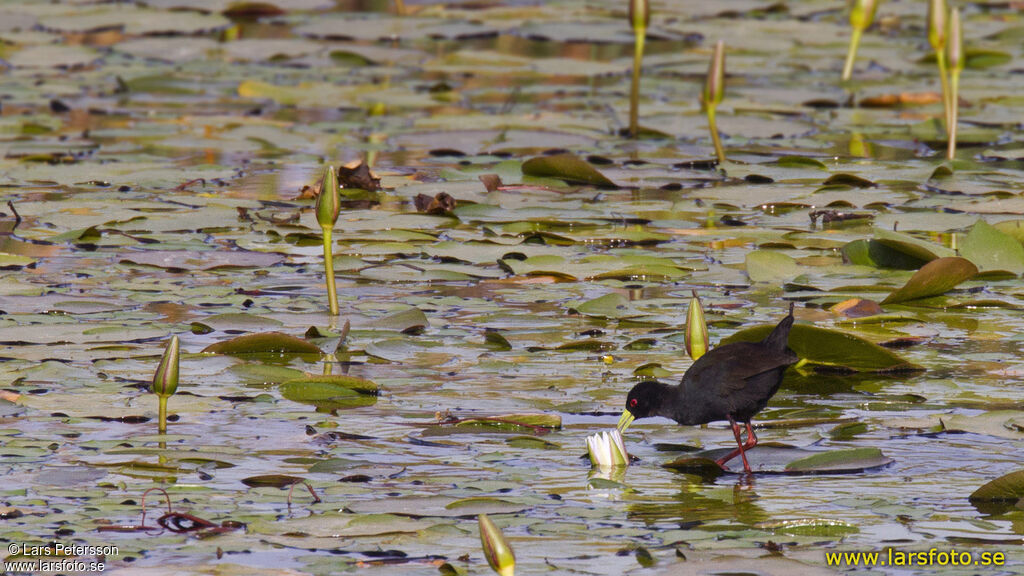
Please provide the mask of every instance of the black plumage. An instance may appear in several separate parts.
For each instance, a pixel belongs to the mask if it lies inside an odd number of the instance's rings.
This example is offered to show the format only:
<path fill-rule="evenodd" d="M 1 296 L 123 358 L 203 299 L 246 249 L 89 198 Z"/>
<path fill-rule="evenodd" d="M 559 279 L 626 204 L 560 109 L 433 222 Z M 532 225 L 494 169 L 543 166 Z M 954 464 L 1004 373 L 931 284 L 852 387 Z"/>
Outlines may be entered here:
<path fill-rule="evenodd" d="M 624 431 L 635 418 L 658 416 L 670 418 L 683 425 L 696 425 L 718 420 L 728 420 L 732 427 L 738 447 L 717 462 L 722 466 L 738 454 L 742 456 L 745 472 L 751 472 L 744 452 L 756 445 L 757 439 L 750 424 L 751 418 L 765 407 L 780 386 L 786 369 L 800 359 L 788 346 L 789 333 L 794 321 L 792 303 L 789 312 L 765 339 L 759 342 L 738 342 L 717 347 L 701 357 L 686 371 L 678 387 L 652 381 L 645 381 L 636 385 L 627 395 L 626 408 L 619 422 L 619 431 Z M 748 439 L 743 443 L 738 423 L 745 423 Z"/>

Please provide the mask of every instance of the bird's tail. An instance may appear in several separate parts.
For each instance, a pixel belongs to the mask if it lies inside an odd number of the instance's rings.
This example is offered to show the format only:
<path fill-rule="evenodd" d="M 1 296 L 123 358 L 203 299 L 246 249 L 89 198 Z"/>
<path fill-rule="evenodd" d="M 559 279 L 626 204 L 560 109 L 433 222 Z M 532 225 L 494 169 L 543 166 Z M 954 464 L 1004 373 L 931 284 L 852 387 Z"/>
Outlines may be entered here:
<path fill-rule="evenodd" d="M 789 314 L 784 318 L 778 324 L 764 341 L 772 350 L 777 350 L 781 352 L 787 349 L 789 333 L 794 322 L 793 310 L 795 305 L 791 301 L 790 305 Z"/>

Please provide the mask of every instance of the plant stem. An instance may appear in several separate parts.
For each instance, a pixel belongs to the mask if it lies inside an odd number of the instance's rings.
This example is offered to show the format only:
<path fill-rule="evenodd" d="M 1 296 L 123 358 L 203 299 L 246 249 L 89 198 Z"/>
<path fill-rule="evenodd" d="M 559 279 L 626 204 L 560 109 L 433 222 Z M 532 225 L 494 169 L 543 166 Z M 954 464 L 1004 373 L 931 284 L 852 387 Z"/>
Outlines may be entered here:
<path fill-rule="evenodd" d="M 853 27 L 847 56 L 842 75 L 842 81 L 847 81 L 851 78 L 856 54 L 863 30 Z"/>
<path fill-rule="evenodd" d="M 405 9 L 404 0 L 395 0 L 395 6 L 397 15 L 401 16 L 405 15 Z"/>
<path fill-rule="evenodd" d="M 167 404 L 169 396 L 160 395 L 158 398 L 159 405 L 158 414 L 158 430 L 159 434 L 165 434 L 167 429 Z"/>
<path fill-rule="evenodd" d="M 953 70 L 951 74 L 950 83 L 951 87 L 950 94 L 950 111 L 948 129 L 948 139 L 947 160 L 954 160 L 956 148 L 958 113 L 958 97 L 959 71 Z"/>
<path fill-rule="evenodd" d="M 332 241 L 332 228 L 325 226 L 322 227 L 323 233 L 323 242 L 325 266 L 325 272 L 330 313 L 330 315 L 335 316 L 339 315 L 339 307 L 337 297 L 333 264 Z"/>
<path fill-rule="evenodd" d="M 706 105 L 706 111 L 708 120 L 709 128 L 719 165 L 725 164 L 727 160 L 724 151 L 717 128 L 716 117 L 715 115 L 716 107 L 712 105 Z"/>
<path fill-rule="evenodd" d="M 938 50 L 936 54 L 940 77 L 942 92 L 944 111 L 944 120 L 947 136 L 949 135 L 951 110 L 950 101 L 950 90 L 947 64 L 945 50 Z"/>
<path fill-rule="evenodd" d="M 637 138 L 639 129 L 638 122 L 638 108 L 641 68 L 646 30 L 643 28 L 638 28 L 635 34 L 635 46 L 630 99 L 630 113 L 629 134 L 631 138 Z"/>

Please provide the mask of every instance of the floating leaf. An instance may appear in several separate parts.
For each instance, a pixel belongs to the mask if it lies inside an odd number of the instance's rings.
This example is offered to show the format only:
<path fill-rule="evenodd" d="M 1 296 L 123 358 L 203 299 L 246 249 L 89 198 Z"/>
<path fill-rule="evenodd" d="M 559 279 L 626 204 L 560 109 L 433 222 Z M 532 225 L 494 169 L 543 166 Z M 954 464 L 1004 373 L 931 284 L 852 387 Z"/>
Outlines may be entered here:
<path fill-rule="evenodd" d="M 557 178 L 572 183 L 588 184 L 606 188 L 617 188 L 617 185 L 602 174 L 587 162 L 572 154 L 566 153 L 547 156 L 541 156 L 530 159 L 522 164 L 522 173 L 528 176 Z"/>
<path fill-rule="evenodd" d="M 906 361 L 891 351 L 854 335 L 840 331 L 802 324 L 796 324 L 791 329 L 788 345 L 799 357 L 809 363 L 849 370 L 868 372 L 908 371 L 924 369 L 919 366 Z M 765 325 L 750 328 L 737 332 L 722 340 L 721 344 L 744 341 L 749 342 L 762 341 L 775 326 Z"/>
<path fill-rule="evenodd" d="M 853 448 L 819 453 L 796 460 L 786 465 L 785 470 L 791 473 L 809 473 L 843 471 L 854 469 L 862 470 L 881 467 L 891 463 L 892 459 L 887 457 L 877 448 Z"/>
<path fill-rule="evenodd" d="M 748 253 L 745 260 L 747 274 L 752 282 L 763 282 L 775 284 L 781 284 L 790 280 L 801 274 L 800 268 L 794 259 L 783 253 L 771 250 L 756 250 Z"/>
<path fill-rule="evenodd" d="M 859 239 L 842 246 L 842 253 L 845 260 L 851 264 L 857 265 L 908 270 L 917 270 L 932 258 L 921 259 L 894 248 L 887 244 L 874 239 Z"/>
<path fill-rule="evenodd" d="M 781 167 L 792 168 L 807 168 L 819 170 L 827 170 L 827 166 L 821 161 L 815 158 L 804 156 L 781 156 L 776 162 L 777 165 Z"/>
<path fill-rule="evenodd" d="M 537 427 L 553 429 L 560 429 L 562 425 L 562 421 L 560 416 L 556 414 L 534 413 L 513 413 L 490 417 L 474 418 L 461 420 L 457 425 L 460 426 L 477 426 L 481 425 L 486 426 L 505 427 L 509 426 L 522 427 Z"/>
<path fill-rule="evenodd" d="M 944 246 L 919 239 L 911 235 L 875 227 L 874 232 L 875 240 L 895 250 L 924 261 L 929 261 L 939 258 L 956 256 L 955 251 Z"/>
<path fill-rule="evenodd" d="M 668 462 L 664 463 L 663 467 L 681 472 L 693 474 L 703 477 L 713 477 L 721 475 L 726 472 L 718 465 L 716 461 L 710 458 L 704 457 L 684 456 Z"/>
<path fill-rule="evenodd" d="M 630 309 L 628 298 L 617 292 L 613 292 L 587 301 L 575 307 L 575 310 L 581 314 L 588 316 L 606 318 L 621 318 L 637 314 Z"/>
<path fill-rule="evenodd" d="M 994 226 L 999 231 L 1012 237 L 1018 241 L 1024 243 L 1024 220 L 1016 219 L 1018 220 L 1007 220 L 996 223 Z"/>
<path fill-rule="evenodd" d="M 1017 502 L 1024 499 L 1024 468 L 991 480 L 974 491 L 969 498 L 971 502 Z"/>
<path fill-rule="evenodd" d="M 843 173 L 837 173 L 828 178 L 822 183 L 824 186 L 837 185 L 848 186 L 858 188 L 866 188 L 875 186 L 875 183 L 862 177 L 851 174 Z"/>
<path fill-rule="evenodd" d="M 982 220 L 978 220 L 964 239 L 960 247 L 961 255 L 977 266 L 978 270 L 982 272 L 993 271 L 1007 271 L 1017 276 L 1024 274 L 1024 248 L 1019 241 Z"/>
<path fill-rule="evenodd" d="M 505 336 L 498 331 L 493 329 L 485 329 L 485 345 L 492 350 L 503 351 L 507 351 L 512 349 L 512 346 Z"/>
<path fill-rule="evenodd" d="M 305 378 L 287 381 L 280 386 L 281 395 L 288 400 L 311 405 L 324 410 L 334 410 L 372 405 L 376 402 L 377 385 L 370 381 L 352 377 L 338 375 Z"/>
<path fill-rule="evenodd" d="M 846 535 L 859 533 L 859 529 L 855 526 L 841 520 L 829 519 L 801 518 L 803 519 L 770 521 L 756 524 L 756 528 L 782 534 L 807 536 L 841 537 Z"/>
<path fill-rule="evenodd" d="M 940 295 L 945 293 L 961 283 L 977 275 L 978 269 L 971 261 L 958 257 L 945 257 L 931 261 L 920 269 L 909 279 L 905 285 L 891 293 L 880 304 L 891 304 L 910 301 L 917 299 Z"/>
<path fill-rule="evenodd" d="M 309 394 L 317 394 L 313 390 L 319 387 L 325 392 L 330 388 L 340 388 L 354 391 L 359 393 L 375 395 L 379 393 L 379 386 L 373 381 L 357 377 L 345 375 L 313 375 L 289 380 L 282 383 L 281 388 L 290 387 L 298 393 L 305 388 Z"/>
<path fill-rule="evenodd" d="M 295 476 L 279 474 L 273 474 L 269 475 L 263 475 L 253 476 L 242 479 L 242 483 L 250 487 L 266 487 L 285 488 L 303 482 L 303 478 Z"/>
<path fill-rule="evenodd" d="M 321 354 L 319 347 L 305 340 L 279 332 L 265 332 L 267 333 L 249 334 L 212 344 L 203 349 L 202 353 L 210 353 L 232 355 L 261 354 L 269 353 L 284 354 Z"/>
<path fill-rule="evenodd" d="M 393 313 L 378 319 L 372 323 L 372 327 L 379 329 L 396 331 L 408 334 L 413 334 L 421 332 L 430 324 L 425 314 L 417 308 L 413 307 Z"/>

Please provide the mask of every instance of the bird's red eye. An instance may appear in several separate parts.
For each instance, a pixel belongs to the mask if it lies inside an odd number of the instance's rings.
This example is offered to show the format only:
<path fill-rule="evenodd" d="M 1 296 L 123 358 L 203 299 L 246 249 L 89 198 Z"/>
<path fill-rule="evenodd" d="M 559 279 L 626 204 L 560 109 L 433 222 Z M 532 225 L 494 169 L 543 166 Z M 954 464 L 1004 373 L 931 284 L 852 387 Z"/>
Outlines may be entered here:
<path fill-rule="evenodd" d="M 629 400 L 629 406 L 632 408 L 636 408 L 638 404 L 638 400 L 635 398 Z"/>

